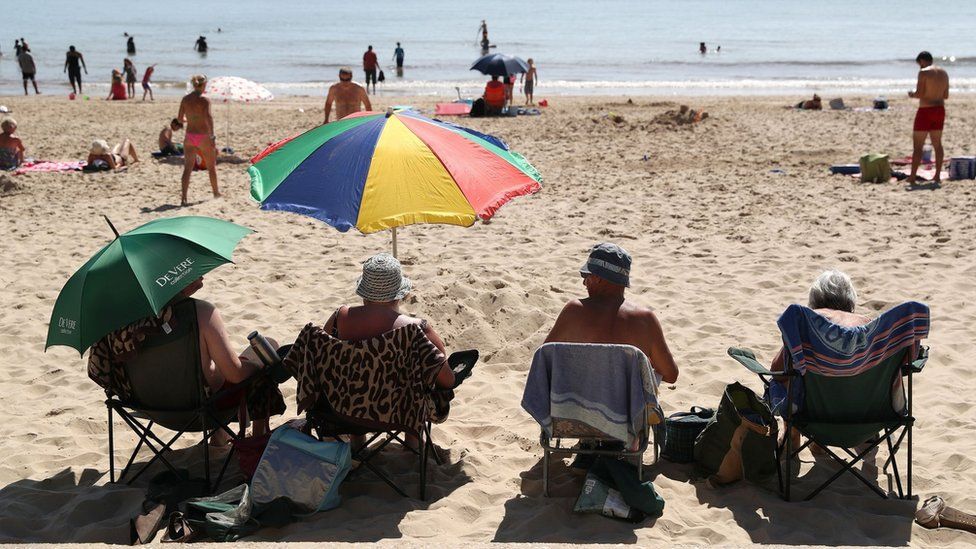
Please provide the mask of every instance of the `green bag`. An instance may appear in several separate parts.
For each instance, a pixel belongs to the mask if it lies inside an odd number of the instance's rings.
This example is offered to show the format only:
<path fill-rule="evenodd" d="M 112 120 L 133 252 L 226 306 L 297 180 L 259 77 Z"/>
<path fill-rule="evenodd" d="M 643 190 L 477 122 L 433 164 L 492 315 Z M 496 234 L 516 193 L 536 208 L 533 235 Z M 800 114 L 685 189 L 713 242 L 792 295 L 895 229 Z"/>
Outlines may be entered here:
<path fill-rule="evenodd" d="M 720 485 L 731 483 L 743 478 L 755 483 L 763 483 L 776 473 L 777 465 L 775 453 L 777 437 L 777 424 L 768 406 L 750 389 L 737 382 L 727 386 L 716 414 L 698 437 L 694 445 L 695 470 L 699 476 L 708 478 L 713 484 Z"/>
<path fill-rule="evenodd" d="M 866 154 L 860 158 L 861 182 L 884 183 L 889 182 L 892 176 L 892 172 L 889 161 L 888 155 L 876 154 Z"/>
<path fill-rule="evenodd" d="M 574 512 L 583 513 L 596 513 L 609 517 L 622 519 L 629 522 L 640 522 L 649 517 L 661 517 L 665 502 L 656 492 L 651 481 L 639 481 L 635 464 L 621 460 L 603 456 L 598 456 L 589 470 L 574 508 Z"/>

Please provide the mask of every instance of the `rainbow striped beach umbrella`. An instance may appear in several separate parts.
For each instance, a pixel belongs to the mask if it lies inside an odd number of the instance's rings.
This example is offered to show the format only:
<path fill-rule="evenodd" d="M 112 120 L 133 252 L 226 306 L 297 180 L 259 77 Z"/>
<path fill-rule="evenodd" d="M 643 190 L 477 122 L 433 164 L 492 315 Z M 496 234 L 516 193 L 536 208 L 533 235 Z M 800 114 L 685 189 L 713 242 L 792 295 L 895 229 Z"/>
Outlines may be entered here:
<path fill-rule="evenodd" d="M 489 220 L 500 207 L 513 198 L 540 190 L 541 175 L 532 165 L 497 138 L 455 125 L 427 118 L 411 110 L 388 111 L 384 113 L 366 112 L 354 114 L 274 145 L 256 157 L 257 162 L 248 168 L 251 181 L 251 196 L 261 203 L 261 208 L 296 212 L 321 220 L 344 232 L 354 227 L 365 234 L 393 228 L 397 227 L 421 223 L 434 223 L 470 226 L 478 219 Z"/>

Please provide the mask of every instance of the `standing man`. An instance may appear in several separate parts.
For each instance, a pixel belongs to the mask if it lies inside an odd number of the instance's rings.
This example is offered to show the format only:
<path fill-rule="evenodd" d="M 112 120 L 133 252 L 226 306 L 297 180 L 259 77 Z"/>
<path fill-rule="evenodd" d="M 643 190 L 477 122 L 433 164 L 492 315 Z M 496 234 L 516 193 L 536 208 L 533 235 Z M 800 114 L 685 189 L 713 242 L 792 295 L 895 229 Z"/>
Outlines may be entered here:
<path fill-rule="evenodd" d="M 368 111 L 372 109 L 366 90 L 361 86 L 352 81 L 353 73 L 350 67 L 342 67 L 339 71 L 339 82 L 331 86 L 328 93 L 324 109 L 325 115 L 324 123 L 329 123 L 330 115 L 334 103 L 336 108 L 336 120 L 341 119 L 348 115 L 362 110 L 361 105 Z"/>
<path fill-rule="evenodd" d="M 401 46 L 400 42 L 397 42 L 396 45 L 397 46 L 394 52 L 394 59 L 396 63 L 396 70 L 397 76 L 402 76 L 403 74 L 404 50 Z"/>
<path fill-rule="evenodd" d="M 73 91 L 72 93 L 83 94 L 81 71 L 83 67 L 87 76 L 87 68 L 82 54 L 76 50 L 75 46 L 71 45 L 66 55 L 66 59 L 63 72 L 67 72 Z"/>
<path fill-rule="evenodd" d="M 916 184 L 916 176 L 926 138 L 928 136 L 934 149 L 936 174 L 933 180 L 934 185 L 941 182 L 941 169 L 944 158 L 944 152 L 941 140 L 945 117 L 944 101 L 949 97 L 949 79 L 946 70 L 933 64 L 933 56 L 927 51 L 921 51 L 915 60 L 920 67 L 916 89 L 908 92 L 909 97 L 919 99 L 919 107 L 914 121 L 913 134 L 913 150 L 911 172 L 907 182 L 911 185 Z"/>
<path fill-rule="evenodd" d="M 373 51 L 373 46 L 369 45 L 367 50 L 363 56 L 363 67 L 366 77 L 366 91 L 368 94 L 370 82 L 372 81 L 374 95 L 376 91 L 377 74 L 378 64 L 377 54 Z"/>
<path fill-rule="evenodd" d="M 135 55 L 136 53 L 136 49 L 133 36 L 129 36 L 127 40 L 127 54 L 130 55 Z"/>
<path fill-rule="evenodd" d="M 22 72 L 24 92 L 28 96 L 28 79 L 32 82 L 36 94 L 40 94 L 35 78 L 36 72 L 36 65 L 28 47 L 24 41 L 20 54 L 19 52 L 17 59 Z"/>

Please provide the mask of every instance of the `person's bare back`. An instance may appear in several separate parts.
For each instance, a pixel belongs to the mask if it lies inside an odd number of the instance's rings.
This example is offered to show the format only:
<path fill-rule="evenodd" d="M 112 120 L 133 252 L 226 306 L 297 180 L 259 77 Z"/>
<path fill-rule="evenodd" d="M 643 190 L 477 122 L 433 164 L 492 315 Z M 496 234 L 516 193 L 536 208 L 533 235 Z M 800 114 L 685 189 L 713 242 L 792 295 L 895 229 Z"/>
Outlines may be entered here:
<path fill-rule="evenodd" d="M 191 92 L 184 97 L 181 102 L 178 116 L 177 117 L 182 123 L 185 119 L 185 129 L 188 134 L 201 134 L 207 136 L 213 135 L 213 123 L 210 106 L 210 101 L 200 93 L 195 93 Z"/>
<path fill-rule="evenodd" d="M 943 106 L 949 94 L 949 78 L 947 72 L 939 66 L 931 65 L 920 70 L 918 74 L 918 81 L 914 96 L 919 99 L 919 107 Z"/>
<path fill-rule="evenodd" d="M 372 109 L 366 90 L 361 86 L 349 80 L 344 79 L 330 87 L 325 105 L 325 123 L 329 122 L 333 104 L 335 108 L 336 120 L 341 119 L 350 114 L 362 111 L 361 106 L 368 110 Z M 339 78 L 346 76 L 343 72 Z"/>

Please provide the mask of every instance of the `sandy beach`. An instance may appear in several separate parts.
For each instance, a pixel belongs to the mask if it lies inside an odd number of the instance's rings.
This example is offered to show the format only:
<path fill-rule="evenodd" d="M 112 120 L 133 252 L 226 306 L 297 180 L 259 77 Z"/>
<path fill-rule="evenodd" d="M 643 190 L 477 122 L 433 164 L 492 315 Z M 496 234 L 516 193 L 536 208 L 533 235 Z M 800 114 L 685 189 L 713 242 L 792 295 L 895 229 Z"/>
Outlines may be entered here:
<path fill-rule="evenodd" d="M 457 121 L 503 138 L 544 174 L 543 191 L 508 203 L 490 223 L 471 227 L 413 226 L 399 230 L 399 253 L 416 290 L 403 305 L 407 312 L 432 320 L 450 350 L 478 348 L 483 359 L 458 394 L 451 417 L 432 432 L 445 464 L 433 469 L 427 502 L 399 497 L 367 472 L 345 481 L 341 507 L 280 529 L 264 529 L 246 541 L 473 543 L 804 544 L 949 546 L 973 544 L 975 536 L 953 530 L 926 530 L 911 521 L 919 501 L 882 500 L 848 475 L 811 502 L 785 503 L 774 493 L 746 483 L 716 490 L 691 478 L 691 467 L 662 461 L 645 468 L 666 503 L 663 517 L 635 525 L 571 512 L 582 478 L 559 463 L 553 468 L 554 498 L 541 497 L 539 427 L 519 406 L 530 359 L 568 298 L 584 295 L 578 271 L 592 243 L 617 242 L 634 255 L 631 298 L 656 310 L 681 372 L 677 384 L 661 388 L 666 413 L 718 404 L 725 385 L 739 380 L 760 393 L 760 381 L 726 355 L 728 346 L 749 346 L 768 363 L 781 345 L 774 321 L 789 303 L 805 303 L 809 284 L 826 267 L 849 272 L 859 292 L 858 312 L 873 315 L 904 300 L 920 300 L 932 307 L 931 360 L 915 385 L 914 490 L 920 500 L 937 493 L 958 509 L 976 512 L 976 443 L 969 437 L 976 425 L 970 363 L 976 314 L 976 181 L 944 182 L 942 189 L 908 192 L 902 184 L 864 184 L 827 173 L 831 164 L 852 163 L 869 151 L 908 156 L 913 103 L 893 98 L 889 112 L 804 112 L 784 109 L 790 98 L 647 98 L 556 97 L 541 116 Z M 243 240 L 232 263 L 210 273 L 199 296 L 219 306 L 236 346 L 254 329 L 287 342 L 308 322 L 323 323 L 339 305 L 355 302 L 354 286 L 363 259 L 390 248 L 390 234 L 341 233 L 326 224 L 294 214 L 262 211 L 249 197 L 246 159 L 271 142 L 322 123 L 322 99 L 290 96 L 264 105 L 214 106 L 219 143 L 237 148 L 238 158 L 218 164 L 223 199 L 211 199 L 205 173 L 193 174 L 189 208 L 178 209 L 181 166 L 152 160 L 157 133 L 177 111 L 177 100 L 108 102 L 5 96 L 31 158 L 82 161 L 92 139 L 132 140 L 143 160 L 122 173 L 85 175 L 78 173 L 13 175 L 0 195 L 0 441 L 0 542 L 128 542 L 128 519 L 137 514 L 144 495 L 145 477 L 132 486 L 109 485 L 104 392 L 86 377 L 85 361 L 69 348 L 43 349 L 51 307 L 66 279 L 113 236 L 102 215 L 124 231 L 161 216 L 206 215 L 240 223 L 257 231 Z M 958 96 L 949 100 L 945 156 L 976 155 L 976 96 Z M 415 461 L 393 448 L 381 461 L 416 486 Z M 684 103 L 709 111 L 709 118 L 695 125 L 674 124 L 666 113 Z M 432 112 L 433 98 L 379 96 L 374 108 L 408 104 Z M 199 468 L 201 453 L 186 440 L 177 462 Z M 294 380 L 283 385 L 289 419 L 296 416 Z M 136 440 L 119 426 L 118 456 Z M 832 467 L 804 452 L 803 470 Z M 869 105 L 869 98 L 844 97 L 848 105 Z M 873 466 L 864 472 L 888 483 Z"/>

